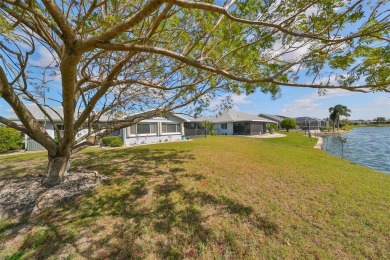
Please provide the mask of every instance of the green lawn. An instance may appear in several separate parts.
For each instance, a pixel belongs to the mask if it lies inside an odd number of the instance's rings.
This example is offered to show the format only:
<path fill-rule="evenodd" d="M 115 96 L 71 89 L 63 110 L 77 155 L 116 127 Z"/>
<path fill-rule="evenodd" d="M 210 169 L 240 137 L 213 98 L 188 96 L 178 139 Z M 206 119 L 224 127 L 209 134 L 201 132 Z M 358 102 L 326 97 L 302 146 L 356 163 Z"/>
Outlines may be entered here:
<path fill-rule="evenodd" d="M 185 258 L 208 259 L 218 258 L 237 259 L 299 258 L 322 259 L 390 258 L 390 176 L 362 167 L 312 148 L 317 142 L 298 133 L 289 133 L 287 137 L 276 139 L 258 139 L 241 137 L 219 136 L 196 139 L 192 142 L 169 143 L 114 150 L 88 149 L 73 158 L 73 169 L 82 165 L 110 176 L 112 180 L 94 191 L 35 218 L 26 217 L 18 222 L 12 219 L 0 220 L 0 258 L 19 259 L 43 258 L 96 259 L 162 258 L 177 259 Z M 47 160 L 41 154 L 25 156 L 0 157 L 0 180 L 41 172 Z"/>

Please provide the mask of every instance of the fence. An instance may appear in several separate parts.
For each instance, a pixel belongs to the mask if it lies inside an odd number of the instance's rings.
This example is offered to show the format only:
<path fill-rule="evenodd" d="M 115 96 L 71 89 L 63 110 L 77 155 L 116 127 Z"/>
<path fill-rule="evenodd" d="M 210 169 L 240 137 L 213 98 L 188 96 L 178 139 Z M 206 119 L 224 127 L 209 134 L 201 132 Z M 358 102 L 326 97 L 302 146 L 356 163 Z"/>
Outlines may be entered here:
<path fill-rule="evenodd" d="M 41 145 L 35 141 L 31 139 L 30 139 L 26 141 L 26 151 L 30 151 L 45 150 L 45 148 Z"/>

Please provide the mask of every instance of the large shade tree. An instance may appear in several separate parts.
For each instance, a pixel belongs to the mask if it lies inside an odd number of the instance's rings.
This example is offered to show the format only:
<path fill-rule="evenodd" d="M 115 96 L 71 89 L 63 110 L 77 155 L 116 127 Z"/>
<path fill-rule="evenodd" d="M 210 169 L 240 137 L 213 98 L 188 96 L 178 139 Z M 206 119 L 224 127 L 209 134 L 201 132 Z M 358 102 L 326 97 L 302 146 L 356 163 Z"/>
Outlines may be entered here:
<path fill-rule="evenodd" d="M 1 0 L 0 5 L 0 96 L 11 106 L 22 125 L 17 125 L 0 115 L 0 122 L 25 133 L 45 147 L 48 151 L 49 162 L 44 184 L 50 186 L 61 182 L 65 168 L 71 154 L 93 144 L 109 133 L 136 123 L 143 119 L 176 111 L 195 114 L 199 114 L 215 96 L 223 93 L 250 94 L 258 90 L 276 97 L 280 91 L 280 86 L 317 88 L 321 94 L 326 89 L 340 88 L 360 92 L 389 91 L 389 17 L 385 1 L 288 0 L 280 1 L 234 1 L 139 0 L 133 1 L 75 0 Z M 63 107 L 64 134 L 58 141 L 51 138 L 26 107 L 26 103 L 35 103 L 52 122 L 44 107 L 57 105 Z M 47 49 L 53 59 L 50 64 L 32 64 L 32 56 Z M 58 96 L 49 102 L 40 99 L 42 88 L 58 91 Z M 149 111 L 124 121 L 123 113 L 136 113 L 142 111 Z M 100 117 L 108 115 L 112 119 L 109 124 L 101 124 L 97 127 Z M 76 138 L 76 133 L 81 129 L 89 129 L 84 136 Z M 307 75 L 312 80 L 302 79 L 299 75 Z M 58 79 L 57 86 L 49 80 Z"/>

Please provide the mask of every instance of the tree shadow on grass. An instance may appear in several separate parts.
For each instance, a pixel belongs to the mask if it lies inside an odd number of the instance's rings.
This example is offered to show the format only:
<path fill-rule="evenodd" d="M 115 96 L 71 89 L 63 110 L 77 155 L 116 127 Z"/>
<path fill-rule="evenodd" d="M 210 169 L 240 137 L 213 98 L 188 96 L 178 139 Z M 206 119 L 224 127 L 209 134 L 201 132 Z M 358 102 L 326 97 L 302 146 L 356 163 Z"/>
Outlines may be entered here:
<path fill-rule="evenodd" d="M 35 226 L 25 232 L 22 245 L 17 253 L 29 258 L 45 258 L 51 255 L 78 256 L 90 259 L 115 258 L 120 259 L 165 258 L 176 259 L 200 257 L 205 247 L 219 245 L 222 257 L 224 249 L 242 256 L 243 249 L 238 247 L 228 232 L 221 231 L 222 227 L 214 226 L 209 223 L 212 218 L 228 219 L 249 225 L 251 229 L 266 235 L 272 235 L 278 232 L 278 226 L 273 222 L 261 216 L 251 207 L 230 198 L 205 191 L 190 189 L 185 184 L 189 182 L 194 183 L 208 180 L 200 173 L 188 172 L 186 164 L 195 159 L 194 154 L 187 150 L 141 148 L 99 152 L 89 152 L 73 160 L 72 170 L 76 171 L 81 168 L 88 170 L 96 170 L 111 177 L 110 181 L 102 185 L 97 189 L 56 207 L 43 212 L 29 220 Z M 13 235 L 8 232 L 6 240 L 11 239 Z"/>
<path fill-rule="evenodd" d="M 46 162 L 35 166 L 27 165 L 23 166 L 19 165 L 9 165 L 8 163 L 6 167 L 4 167 L 0 168 L 0 186 L 4 181 L 4 183 L 10 180 L 14 180 L 26 177 L 37 176 L 42 176 L 45 172 L 47 164 L 46 165 Z"/>

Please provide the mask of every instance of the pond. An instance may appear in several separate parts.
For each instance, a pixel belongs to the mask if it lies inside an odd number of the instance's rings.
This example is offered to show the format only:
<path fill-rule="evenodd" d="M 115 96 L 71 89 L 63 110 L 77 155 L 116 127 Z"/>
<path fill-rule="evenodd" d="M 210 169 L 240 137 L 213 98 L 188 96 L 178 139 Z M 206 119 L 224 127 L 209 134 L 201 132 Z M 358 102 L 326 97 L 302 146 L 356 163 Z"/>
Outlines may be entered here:
<path fill-rule="evenodd" d="M 390 174 L 390 127 L 363 127 L 354 129 L 348 133 L 340 136 L 335 136 L 325 137 L 323 143 L 323 150 L 336 156 L 341 157 L 362 165 Z M 345 139 L 345 142 L 343 146 L 342 144 L 341 138 Z"/>

